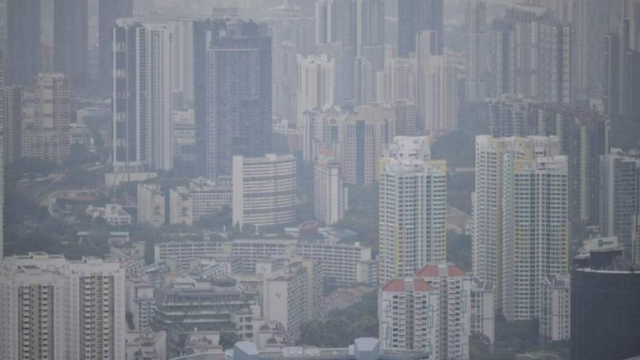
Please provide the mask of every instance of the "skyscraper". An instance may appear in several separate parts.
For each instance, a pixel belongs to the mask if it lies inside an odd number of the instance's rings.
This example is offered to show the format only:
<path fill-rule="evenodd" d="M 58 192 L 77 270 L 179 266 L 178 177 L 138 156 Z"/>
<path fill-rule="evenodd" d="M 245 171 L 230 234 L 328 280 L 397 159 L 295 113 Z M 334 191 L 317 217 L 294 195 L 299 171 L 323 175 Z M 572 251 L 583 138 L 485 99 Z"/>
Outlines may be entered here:
<path fill-rule="evenodd" d="M 504 236 L 503 219 L 505 210 L 503 200 L 510 188 L 505 182 L 508 174 L 513 174 L 513 161 L 517 159 L 524 160 L 532 160 L 538 157 L 546 157 L 560 155 L 560 144 L 559 139 L 553 137 L 501 138 L 493 138 L 489 136 L 477 136 L 476 141 L 476 186 L 474 196 L 474 230 L 472 244 L 472 263 L 474 275 L 496 284 L 496 305 L 500 305 L 502 301 L 502 276 L 504 265 Z"/>
<path fill-rule="evenodd" d="M 446 161 L 431 161 L 428 137 L 396 137 L 381 161 L 379 189 L 379 220 L 380 262 L 379 279 L 381 286 L 394 278 L 412 277 L 425 263 L 446 262 L 446 226 L 445 222 L 446 204 Z"/>
<path fill-rule="evenodd" d="M 297 85 L 297 115 L 296 122 L 299 123 L 305 112 L 332 106 L 335 104 L 336 70 L 335 65 L 335 60 L 329 60 L 326 55 L 304 57 L 298 54 L 297 59 L 298 68 Z"/>
<path fill-rule="evenodd" d="M 347 189 L 344 184 L 341 168 L 333 151 L 326 149 L 321 149 L 314 166 L 314 212 L 317 219 L 328 225 L 334 224 L 342 219 L 348 206 L 348 202 Z"/>
<path fill-rule="evenodd" d="M 351 185 L 367 185 L 375 182 L 378 177 L 380 168 L 379 160 L 386 145 L 390 144 L 395 135 L 396 122 L 395 113 L 392 109 L 376 106 L 363 106 L 355 109 L 354 113 L 350 115 L 342 122 L 340 132 L 340 163 L 342 167 L 345 183 Z"/>
<path fill-rule="evenodd" d="M 119 263 L 88 257 L 75 261 L 67 260 L 61 256 L 38 253 L 8 258 L 0 263 L 0 288 L 3 294 L 14 301 L 0 301 L 0 316 L 3 320 L 0 324 L 0 356 L 4 359 L 93 359 L 118 360 L 125 357 L 125 274 Z"/>
<path fill-rule="evenodd" d="M 426 69 L 423 75 L 424 77 L 424 93 L 422 114 L 424 114 L 424 123 L 423 127 L 426 133 L 434 135 L 445 133 L 456 129 L 458 121 L 458 84 L 455 67 L 450 63 L 450 59 L 445 56 L 435 56 L 430 58 Z"/>
<path fill-rule="evenodd" d="M 173 128 L 172 109 L 171 62 L 172 36 L 169 26 L 161 24 L 145 24 L 128 20 L 120 20 L 114 30 L 114 41 L 113 116 L 113 163 L 115 171 L 138 171 L 144 167 L 153 169 L 168 170 L 173 167 L 173 147 L 172 134 Z"/>
<path fill-rule="evenodd" d="M 206 122 L 204 126 L 204 138 L 198 139 L 205 142 L 204 149 L 204 175 L 211 177 L 232 174 L 232 156 L 239 155 L 250 157 L 261 157 L 270 150 L 271 146 L 272 86 L 271 39 L 266 33 L 266 25 L 236 20 L 227 22 L 218 34 L 213 34 L 210 47 L 207 51 L 206 66 Z"/>
<path fill-rule="evenodd" d="M 437 54 L 441 54 L 443 50 L 444 12 L 444 7 L 443 0 L 398 0 L 398 56 L 407 58 L 409 54 L 416 51 L 416 37 L 420 31 L 431 30 L 437 32 Z"/>
<path fill-rule="evenodd" d="M 9 86 L 4 89 L 3 109 L 4 113 L 4 122 L 3 126 L 4 140 L 4 154 L 5 164 L 10 164 L 22 157 L 22 126 L 23 122 L 22 105 L 22 88 L 18 86 Z"/>
<path fill-rule="evenodd" d="M 503 161 L 510 170 L 504 172 L 503 195 L 502 238 L 503 244 L 502 253 L 502 313 L 508 321 L 539 319 L 542 293 L 542 285 L 546 276 L 563 274 L 568 271 L 569 244 L 568 189 L 568 169 L 566 156 L 560 156 L 521 160 L 514 159 L 514 153 L 505 156 Z"/>
<path fill-rule="evenodd" d="M 599 215 L 600 235 L 604 237 L 616 236 L 621 246 L 624 250 L 624 256 L 629 259 L 634 259 L 632 239 L 634 230 L 633 219 L 640 214 L 640 157 L 627 156 L 618 148 L 613 154 L 601 156 L 600 171 L 600 188 Z"/>
<path fill-rule="evenodd" d="M 486 75 L 487 77 L 489 69 L 488 58 L 488 42 L 487 10 L 485 1 L 475 0 L 468 0 L 466 7 L 466 50 L 465 73 L 465 97 L 466 101 L 475 102 L 479 102 L 484 100 L 487 94 Z"/>
<path fill-rule="evenodd" d="M 8 51 L 5 62 L 6 84 L 11 85 L 18 85 L 29 89 L 33 88 L 34 79 L 39 73 L 41 68 L 40 17 L 40 4 L 41 0 L 8 0 L 7 8 L 8 36 Z"/>
<path fill-rule="evenodd" d="M 70 100 L 70 90 L 69 79 L 62 74 L 54 73 L 43 73 L 35 78 L 35 100 L 34 115 L 35 121 L 32 127 L 23 133 L 22 156 L 48 160 L 60 164 L 64 163 L 70 157 L 70 121 L 71 117 Z"/>
<path fill-rule="evenodd" d="M 384 46 L 385 40 L 385 4 L 384 0 L 357 0 L 357 17 L 356 21 L 357 43 L 357 56 L 363 58 L 368 59 L 374 71 L 379 71 L 384 68 L 385 58 L 385 50 Z"/>

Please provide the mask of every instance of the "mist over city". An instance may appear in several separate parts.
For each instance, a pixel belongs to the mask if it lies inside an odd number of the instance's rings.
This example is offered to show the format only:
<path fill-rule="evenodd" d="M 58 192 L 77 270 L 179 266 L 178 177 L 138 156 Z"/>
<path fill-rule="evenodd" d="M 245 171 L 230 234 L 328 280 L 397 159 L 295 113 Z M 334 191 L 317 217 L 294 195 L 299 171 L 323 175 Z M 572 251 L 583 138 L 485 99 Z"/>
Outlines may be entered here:
<path fill-rule="evenodd" d="M 0 0 L 0 360 L 640 360 L 640 0 Z"/>

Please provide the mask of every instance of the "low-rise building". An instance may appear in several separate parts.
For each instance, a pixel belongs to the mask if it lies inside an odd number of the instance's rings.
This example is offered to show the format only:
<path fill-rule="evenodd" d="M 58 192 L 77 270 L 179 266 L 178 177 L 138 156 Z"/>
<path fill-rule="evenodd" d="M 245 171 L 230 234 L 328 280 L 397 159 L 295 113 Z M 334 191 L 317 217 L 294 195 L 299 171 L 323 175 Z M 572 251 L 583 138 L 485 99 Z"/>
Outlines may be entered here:
<path fill-rule="evenodd" d="M 95 207 L 91 205 L 87 207 L 86 212 L 92 219 L 94 221 L 98 218 L 104 219 L 109 225 L 114 226 L 130 225 L 132 222 L 132 218 L 120 205 L 116 204 L 107 204 L 103 207 Z"/>
<path fill-rule="evenodd" d="M 154 297 L 154 288 L 149 282 L 141 278 L 136 277 L 134 278 L 129 278 L 126 285 L 127 303 L 126 309 L 132 314 L 132 322 L 133 328 L 130 330 L 145 331 L 149 331 L 155 308 Z"/>
<path fill-rule="evenodd" d="M 137 196 L 138 198 L 138 222 L 158 227 L 165 223 L 165 215 L 166 211 L 165 200 L 165 195 L 161 190 L 159 184 L 139 184 Z"/>
<path fill-rule="evenodd" d="M 185 224 L 190 225 L 204 216 L 211 214 L 215 211 L 232 205 L 232 191 L 231 178 L 224 177 L 213 180 L 202 178 L 192 179 L 188 186 L 180 186 L 175 188 L 170 191 L 170 223 L 175 224 Z"/>
<path fill-rule="evenodd" d="M 147 331 L 127 331 L 125 337 L 125 343 L 126 355 L 125 360 L 167 360 L 166 347 L 166 332 L 164 331 L 155 332 Z"/>

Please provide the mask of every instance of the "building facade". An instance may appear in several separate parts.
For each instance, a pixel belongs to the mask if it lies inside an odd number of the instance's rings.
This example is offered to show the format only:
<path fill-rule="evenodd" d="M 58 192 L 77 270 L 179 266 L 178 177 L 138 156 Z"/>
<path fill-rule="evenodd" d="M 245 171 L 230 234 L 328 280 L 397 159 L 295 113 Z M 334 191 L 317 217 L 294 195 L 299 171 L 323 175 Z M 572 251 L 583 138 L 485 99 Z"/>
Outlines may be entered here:
<path fill-rule="evenodd" d="M 571 310 L 570 307 L 571 303 L 570 280 L 570 276 L 566 274 L 562 275 L 549 275 L 544 277 L 541 290 L 542 290 L 539 319 L 540 323 L 540 337 L 545 341 L 560 341 L 570 339 Z"/>
<path fill-rule="evenodd" d="M 428 137 L 396 137 L 386 157 L 381 162 L 381 170 L 379 186 L 379 205 L 380 267 L 379 280 L 381 285 L 392 279 L 412 276 L 426 263 L 446 261 L 446 163 L 442 161 L 431 161 Z"/>
<path fill-rule="evenodd" d="M 335 102 L 336 72 L 334 59 L 329 59 L 326 54 L 319 56 L 312 56 L 304 57 L 300 55 L 297 56 L 297 62 L 298 66 L 297 71 L 297 116 L 295 120 L 299 124 L 306 111 L 311 111 L 333 106 Z"/>
<path fill-rule="evenodd" d="M 321 151 L 314 165 L 314 211 L 316 219 L 328 225 L 334 224 L 342 219 L 348 207 L 348 194 L 344 182 L 340 165 L 337 163 L 336 158 L 333 152 L 327 150 Z"/>
<path fill-rule="evenodd" d="M 0 283 L 4 299 L 0 303 L 0 317 L 2 321 L 0 326 L 2 358 L 7 360 L 28 359 L 81 359 L 96 358 L 114 360 L 123 359 L 125 350 L 125 275 L 119 264 L 86 257 L 78 261 L 69 261 L 60 256 L 49 255 L 42 253 L 31 253 L 27 255 L 8 258 L 1 264 Z"/>
<path fill-rule="evenodd" d="M 138 184 L 137 200 L 138 204 L 138 223 L 142 223 L 157 227 L 162 226 L 165 222 L 166 213 L 165 194 L 161 190 L 159 185 L 155 184 Z"/>
<path fill-rule="evenodd" d="M 296 194 L 296 161 L 293 155 L 284 155 L 268 154 L 263 157 L 253 157 L 233 156 L 233 223 L 241 226 L 248 224 L 259 226 L 267 226 L 282 225 L 294 222 L 296 218 L 295 206 Z"/>

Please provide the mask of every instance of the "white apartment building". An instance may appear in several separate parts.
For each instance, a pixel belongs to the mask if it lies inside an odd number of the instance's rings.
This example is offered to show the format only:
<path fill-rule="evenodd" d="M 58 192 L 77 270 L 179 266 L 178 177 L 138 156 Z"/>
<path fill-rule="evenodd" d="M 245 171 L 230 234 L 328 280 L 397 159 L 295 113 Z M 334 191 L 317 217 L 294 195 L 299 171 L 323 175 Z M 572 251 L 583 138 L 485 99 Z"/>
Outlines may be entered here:
<path fill-rule="evenodd" d="M 213 241 L 190 242 L 192 241 L 171 242 L 155 245 L 154 258 L 156 263 L 172 259 L 176 261 L 179 267 L 189 267 L 194 259 L 219 255 L 225 255 L 243 260 L 243 272 L 255 272 L 255 265 L 259 260 L 276 257 L 299 256 L 322 261 L 323 277 L 342 284 L 351 284 L 363 281 L 363 276 L 367 275 L 363 268 L 372 260 L 371 248 L 362 246 L 358 243 L 354 244 L 334 244 L 321 240 L 313 240 L 305 241 L 293 239 L 235 239 L 227 242 Z"/>
<path fill-rule="evenodd" d="M 327 106 L 332 106 L 335 102 L 336 70 L 335 58 L 330 60 L 326 54 L 319 56 L 311 55 L 307 57 L 300 55 L 297 56 L 298 69 L 297 86 L 297 108 L 298 124 L 306 111 L 323 108 Z"/>
<path fill-rule="evenodd" d="M 502 222 L 503 226 L 502 285 L 502 312 L 508 321 L 534 319 L 540 316 L 542 284 L 546 276 L 566 273 L 569 269 L 569 196 L 568 163 L 566 155 L 526 160 L 522 159 L 516 160 L 509 158 L 505 160 L 513 170 L 504 173 L 503 213 Z"/>
<path fill-rule="evenodd" d="M 109 225 L 115 226 L 126 225 L 130 225 L 132 222 L 131 216 L 118 204 L 106 204 L 105 207 L 95 207 L 90 205 L 86 210 L 86 213 L 91 216 L 92 220 L 94 220 L 99 217 L 103 218 Z"/>
<path fill-rule="evenodd" d="M 316 219 L 328 225 L 334 224 L 342 219 L 348 207 L 348 196 L 347 189 L 344 184 L 341 168 L 337 161 L 336 157 L 332 151 L 323 149 L 319 153 L 314 168 L 314 211 Z"/>
<path fill-rule="evenodd" d="M 301 260 L 292 263 L 282 270 L 275 273 L 264 281 L 263 300 L 263 311 L 266 321 L 276 321 L 282 324 L 286 330 L 288 341 L 292 343 L 300 336 L 300 328 L 305 322 L 319 319 L 322 315 L 322 277 L 321 262 L 312 260 Z"/>
<path fill-rule="evenodd" d="M 253 157 L 233 156 L 233 224 L 245 225 L 266 226 L 284 225 L 295 221 L 296 217 L 295 205 L 296 197 L 296 161 L 294 155 L 286 155 L 268 154 L 263 157 Z"/>
<path fill-rule="evenodd" d="M 420 104 L 425 107 L 420 110 L 424 117 L 424 129 L 430 134 L 435 135 L 444 133 L 457 129 L 458 115 L 458 82 L 456 73 L 456 69 L 449 58 L 445 56 L 431 56 L 427 62 L 426 67 L 421 74 L 424 80 L 421 85 L 425 87 L 419 90 L 425 95 Z"/>
<path fill-rule="evenodd" d="M 195 147 L 196 138 L 195 119 L 195 113 L 192 109 L 185 111 L 173 111 L 173 128 L 174 154 L 175 158 L 185 161 L 190 161 L 192 162 L 196 160 Z"/>
<path fill-rule="evenodd" d="M 187 187 L 179 186 L 169 191 L 169 224 L 179 224 L 192 225 L 194 220 L 193 213 L 193 200 Z"/>
<path fill-rule="evenodd" d="M 458 267 L 449 263 L 439 263 L 441 264 L 426 265 L 416 273 L 416 277 L 423 279 L 439 293 L 439 328 L 434 349 L 434 359 L 442 360 L 455 359 L 469 359 L 469 337 L 471 329 L 471 306 L 472 278 Z"/>
<path fill-rule="evenodd" d="M 436 355 L 441 317 L 439 316 L 441 303 L 439 296 L 439 292 L 435 289 L 424 279 L 415 277 L 391 279 L 379 289 L 378 311 L 380 348 L 384 350 L 423 350 L 432 353 L 430 359 L 438 359 Z"/>
<path fill-rule="evenodd" d="M 94 258 L 86 257 L 79 261 L 70 261 L 61 256 L 31 253 L 26 256 L 15 256 L 0 262 L 0 358 L 10 360 L 68 359 L 73 360 L 96 359 L 121 360 L 125 355 L 125 275 L 118 262 L 108 262 Z"/>
<path fill-rule="evenodd" d="M 479 0 L 469 0 L 466 5 L 465 19 L 466 29 L 466 37 L 467 41 L 466 46 L 465 71 L 465 100 L 471 102 L 483 102 L 487 95 L 487 87 L 486 80 L 489 70 L 488 58 L 489 48 L 489 28 L 487 22 L 487 2 Z"/>
<path fill-rule="evenodd" d="M 570 277 L 568 274 L 558 275 L 546 275 L 543 280 L 541 289 L 542 293 L 541 297 L 540 322 L 540 336 L 543 341 L 558 341 L 570 339 L 571 315 L 570 306 L 571 308 Z"/>
<path fill-rule="evenodd" d="M 380 265 L 379 280 L 381 285 L 394 278 L 404 278 L 412 276 L 426 263 L 438 263 L 446 261 L 446 161 L 431 161 L 427 137 L 396 137 L 387 154 L 389 158 L 380 160 L 381 168 L 379 187 L 379 230 L 380 252 L 379 257 Z"/>
<path fill-rule="evenodd" d="M 138 206 L 138 223 L 142 223 L 157 227 L 162 226 L 165 222 L 165 214 L 166 210 L 165 199 L 165 195 L 161 190 L 159 184 L 138 184 L 137 198 Z"/>
<path fill-rule="evenodd" d="M 495 309 L 494 305 L 495 299 L 495 287 L 491 282 L 485 281 L 473 276 L 471 286 L 471 306 L 470 325 L 471 333 L 478 333 L 484 335 L 489 339 L 491 344 L 494 344 L 495 340 Z"/>
<path fill-rule="evenodd" d="M 131 330 L 137 330 L 141 331 L 150 329 L 150 325 L 152 320 L 155 307 L 154 296 L 154 288 L 149 282 L 138 277 L 128 278 L 126 284 L 126 292 L 127 302 L 126 307 L 127 311 L 131 312 L 133 316 L 133 322 L 134 328 Z"/>
<path fill-rule="evenodd" d="M 504 174 L 512 171 L 510 163 L 504 161 L 509 158 L 520 159 L 533 159 L 544 156 L 554 156 L 560 154 L 560 143 L 557 137 L 495 138 L 488 136 L 476 136 L 476 185 L 473 201 L 474 207 L 474 218 L 472 248 L 472 258 L 473 274 L 482 279 L 492 282 L 496 287 L 496 307 L 501 306 L 502 290 L 503 223 L 503 204 L 502 200 L 505 194 Z"/>
<path fill-rule="evenodd" d="M 342 128 L 340 132 L 340 162 L 346 184 L 353 185 L 367 185 L 377 181 L 379 172 L 379 160 L 385 147 L 390 144 L 395 136 L 396 126 L 396 114 L 394 109 L 381 106 L 363 106 L 355 108 L 354 114 L 350 114 L 342 124 Z"/>
<path fill-rule="evenodd" d="M 302 156 L 305 162 L 313 163 L 317 156 L 318 149 L 323 148 L 332 150 L 335 153 L 339 153 L 341 137 L 342 124 L 347 117 L 347 113 L 342 111 L 339 107 L 334 106 L 305 111 L 298 123 L 298 130 L 301 136 Z"/>
<path fill-rule="evenodd" d="M 169 220 L 171 224 L 185 224 L 190 225 L 202 217 L 222 208 L 226 206 L 232 207 L 232 188 L 231 179 L 223 177 L 213 180 L 202 178 L 192 179 L 187 187 L 183 186 L 179 186 L 170 190 L 169 213 L 170 211 Z"/>
<path fill-rule="evenodd" d="M 416 100 L 416 88 L 417 82 L 416 78 L 417 74 L 415 59 L 397 58 L 393 58 L 385 64 L 384 70 L 376 73 L 375 87 L 376 103 L 382 104 L 387 103 L 394 103 L 397 101 L 412 101 Z"/>

